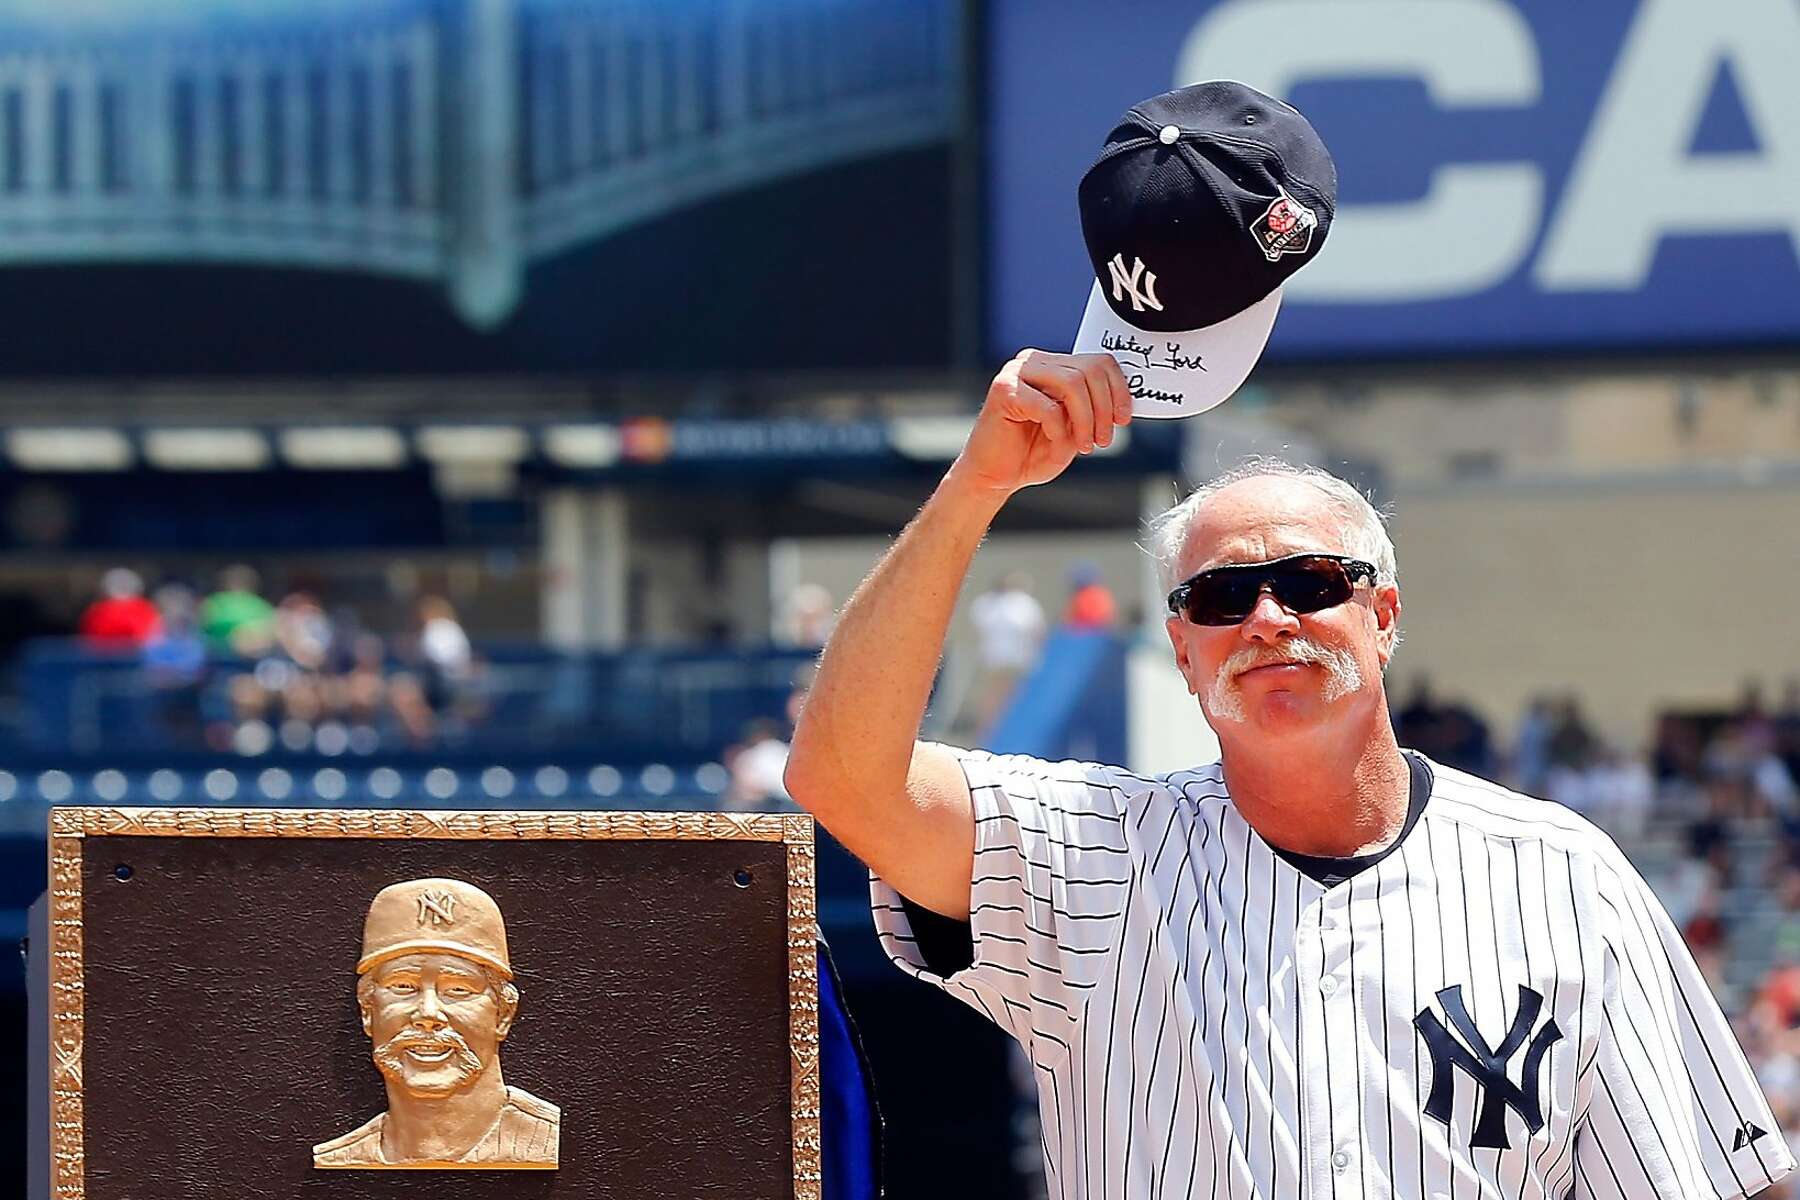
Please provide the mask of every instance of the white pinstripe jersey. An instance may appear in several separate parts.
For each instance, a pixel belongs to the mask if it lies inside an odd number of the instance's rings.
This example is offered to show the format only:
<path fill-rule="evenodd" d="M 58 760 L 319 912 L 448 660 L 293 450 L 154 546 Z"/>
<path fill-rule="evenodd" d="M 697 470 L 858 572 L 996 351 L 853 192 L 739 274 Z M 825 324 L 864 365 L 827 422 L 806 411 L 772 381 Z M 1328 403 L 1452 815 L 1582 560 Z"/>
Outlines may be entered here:
<path fill-rule="evenodd" d="M 895 963 L 974 1006 L 1021 1041 L 1036 1068 L 1049 1194 L 1062 1200 L 1467 1198 L 1687 1199 L 1749 1196 L 1792 1170 L 1793 1160 L 1726 1020 L 1657 899 L 1608 836 L 1569 810 L 1421 760 L 1433 781 L 1422 815 L 1386 857 L 1329 889 L 1271 850 L 1235 810 L 1217 764 L 1152 779 L 1097 765 L 958 751 L 972 792 L 977 834 L 971 897 L 974 965 L 941 979 L 925 966 L 899 895 L 876 879 L 871 886 L 878 935 Z"/>

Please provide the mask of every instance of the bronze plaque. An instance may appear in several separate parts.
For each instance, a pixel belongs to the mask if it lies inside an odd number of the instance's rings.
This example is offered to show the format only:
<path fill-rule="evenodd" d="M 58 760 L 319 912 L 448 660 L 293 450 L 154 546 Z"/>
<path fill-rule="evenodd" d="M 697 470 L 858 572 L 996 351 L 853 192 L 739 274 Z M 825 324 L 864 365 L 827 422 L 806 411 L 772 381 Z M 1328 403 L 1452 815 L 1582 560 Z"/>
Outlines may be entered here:
<path fill-rule="evenodd" d="M 803 815 L 60 808 L 51 812 L 52 1191 L 57 1200 L 398 1195 L 422 1186 L 441 1196 L 619 1197 L 724 1195 L 816 1200 L 820 1188 L 812 822 Z"/>

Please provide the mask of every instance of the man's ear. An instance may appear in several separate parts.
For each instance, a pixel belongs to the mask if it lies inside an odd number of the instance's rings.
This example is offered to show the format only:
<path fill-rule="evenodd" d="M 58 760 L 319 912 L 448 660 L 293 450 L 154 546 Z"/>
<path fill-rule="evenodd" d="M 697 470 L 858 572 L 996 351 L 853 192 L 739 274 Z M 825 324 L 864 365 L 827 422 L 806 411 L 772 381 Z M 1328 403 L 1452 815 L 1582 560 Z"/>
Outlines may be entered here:
<path fill-rule="evenodd" d="M 1377 586 L 1374 590 L 1373 608 L 1377 623 L 1377 649 L 1381 664 L 1385 668 L 1397 647 L 1399 639 L 1399 626 L 1402 607 L 1397 584 L 1390 583 Z"/>
<path fill-rule="evenodd" d="M 1183 619 L 1178 616 L 1171 616 L 1165 620 L 1165 628 L 1172 644 L 1176 665 L 1183 676 L 1189 695 L 1199 695 L 1193 681 L 1187 644 L 1181 634 Z"/>
<path fill-rule="evenodd" d="M 516 986 L 510 983 L 505 983 L 498 988 L 499 1009 L 496 1027 L 497 1039 L 504 1041 L 516 1019 L 518 1010 L 519 994 Z"/>

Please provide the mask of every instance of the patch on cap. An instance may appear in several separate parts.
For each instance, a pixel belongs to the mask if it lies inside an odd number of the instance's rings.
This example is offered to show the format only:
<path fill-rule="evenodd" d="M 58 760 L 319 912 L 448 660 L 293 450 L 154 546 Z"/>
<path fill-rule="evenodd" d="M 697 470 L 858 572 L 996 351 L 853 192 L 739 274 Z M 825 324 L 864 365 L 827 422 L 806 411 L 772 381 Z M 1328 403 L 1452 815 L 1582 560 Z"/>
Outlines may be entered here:
<path fill-rule="evenodd" d="M 1287 193 L 1285 189 L 1280 189 L 1280 194 L 1250 226 L 1250 231 L 1269 263 L 1277 262 L 1284 254 L 1304 254 L 1310 247 L 1318 223 L 1317 214 Z"/>

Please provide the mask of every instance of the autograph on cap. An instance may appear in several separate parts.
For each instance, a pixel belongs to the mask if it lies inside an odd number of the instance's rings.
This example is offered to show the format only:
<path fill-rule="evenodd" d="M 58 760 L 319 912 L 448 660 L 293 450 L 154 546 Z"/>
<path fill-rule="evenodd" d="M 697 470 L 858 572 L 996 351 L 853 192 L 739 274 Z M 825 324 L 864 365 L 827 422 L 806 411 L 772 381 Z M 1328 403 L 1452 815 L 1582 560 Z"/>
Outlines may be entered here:
<path fill-rule="evenodd" d="M 1101 337 L 1101 348 L 1117 356 L 1136 355 L 1140 361 L 1134 364 L 1148 368 L 1207 371 L 1202 354 L 1183 355 L 1180 342 L 1167 342 L 1160 358 L 1152 358 L 1158 352 L 1156 347 L 1140 342 L 1131 334 L 1120 335 L 1104 330 Z"/>
<path fill-rule="evenodd" d="M 1134 399 L 1145 399 L 1175 404 L 1185 404 L 1185 394 L 1177 392 L 1168 392 L 1150 388 L 1144 384 L 1144 377 L 1140 374 L 1127 375 L 1127 381 L 1130 392 Z"/>

